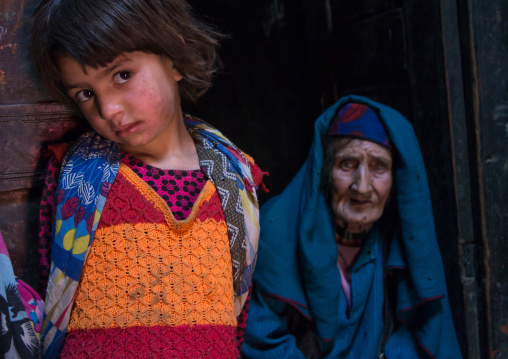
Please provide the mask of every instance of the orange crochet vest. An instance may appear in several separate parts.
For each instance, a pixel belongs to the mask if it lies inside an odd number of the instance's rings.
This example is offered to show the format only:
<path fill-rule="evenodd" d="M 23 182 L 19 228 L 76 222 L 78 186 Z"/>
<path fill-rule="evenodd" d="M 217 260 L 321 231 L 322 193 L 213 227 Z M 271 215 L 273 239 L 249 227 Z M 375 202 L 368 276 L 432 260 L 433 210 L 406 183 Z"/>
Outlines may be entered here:
<path fill-rule="evenodd" d="M 110 191 L 96 234 L 83 270 L 60 358 L 94 357 L 189 358 L 237 358 L 236 331 L 237 320 L 235 315 L 231 257 L 226 224 L 219 197 L 213 184 L 208 180 L 194 204 L 192 212 L 185 220 L 177 221 L 164 201 L 155 191 L 123 163 Z"/>

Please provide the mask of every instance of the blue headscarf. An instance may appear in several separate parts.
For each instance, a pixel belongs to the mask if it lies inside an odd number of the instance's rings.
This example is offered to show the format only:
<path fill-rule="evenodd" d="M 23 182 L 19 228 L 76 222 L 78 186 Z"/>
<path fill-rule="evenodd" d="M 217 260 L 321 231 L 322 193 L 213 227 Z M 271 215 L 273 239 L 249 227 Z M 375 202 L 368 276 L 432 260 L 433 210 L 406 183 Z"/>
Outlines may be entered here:
<path fill-rule="evenodd" d="M 338 312 L 338 303 L 341 289 L 337 282 L 340 277 L 337 266 L 337 251 L 330 211 L 320 184 L 323 161 L 323 141 L 338 110 L 350 103 L 364 105 L 376 112 L 396 154 L 394 165 L 395 200 L 398 208 L 397 230 L 388 251 L 385 267 L 396 272 L 395 315 L 400 324 L 413 333 L 421 347 L 430 357 L 443 358 L 461 358 L 449 307 L 443 267 L 436 237 L 429 190 L 422 156 L 412 125 L 396 110 L 363 97 L 351 95 L 342 98 L 322 114 L 315 123 L 313 143 L 306 162 L 282 194 L 272 199 L 263 206 L 261 213 L 261 232 L 259 253 L 255 279 L 256 289 L 265 294 L 284 299 L 285 303 L 291 303 L 304 315 L 313 320 L 324 350 L 339 335 Z"/>
<path fill-rule="evenodd" d="M 377 114 L 369 107 L 365 105 L 356 103 L 347 103 L 346 105 L 338 109 L 337 113 L 334 118 L 327 133 L 328 136 L 345 136 L 368 140 L 376 143 L 391 149 L 392 147 L 388 135 Z"/>

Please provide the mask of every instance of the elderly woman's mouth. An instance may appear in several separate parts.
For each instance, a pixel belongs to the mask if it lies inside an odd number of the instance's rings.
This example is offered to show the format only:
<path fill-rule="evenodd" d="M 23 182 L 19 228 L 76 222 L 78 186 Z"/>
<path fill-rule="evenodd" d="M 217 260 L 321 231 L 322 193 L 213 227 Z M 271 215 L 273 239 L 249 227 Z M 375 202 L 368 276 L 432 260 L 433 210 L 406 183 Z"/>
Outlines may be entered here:
<path fill-rule="evenodd" d="M 364 205 L 368 205 L 372 203 L 372 201 L 368 200 L 352 199 L 350 199 L 350 203 L 354 205 L 358 205 L 359 206 Z"/>

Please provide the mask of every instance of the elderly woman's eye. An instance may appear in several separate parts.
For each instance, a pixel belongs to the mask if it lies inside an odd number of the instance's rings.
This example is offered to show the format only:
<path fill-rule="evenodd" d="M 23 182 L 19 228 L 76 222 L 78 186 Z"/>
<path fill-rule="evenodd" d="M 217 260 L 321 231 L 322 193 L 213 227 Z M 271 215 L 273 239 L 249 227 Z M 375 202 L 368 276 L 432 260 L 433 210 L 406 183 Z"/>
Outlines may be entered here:
<path fill-rule="evenodd" d="M 387 165 L 383 163 L 376 163 L 374 166 L 374 170 L 378 172 L 382 172 L 387 170 Z"/>
<path fill-rule="evenodd" d="M 350 170 L 355 168 L 356 166 L 356 162 L 357 161 L 348 159 L 349 160 L 343 160 L 340 165 L 341 168 L 346 170 Z"/>

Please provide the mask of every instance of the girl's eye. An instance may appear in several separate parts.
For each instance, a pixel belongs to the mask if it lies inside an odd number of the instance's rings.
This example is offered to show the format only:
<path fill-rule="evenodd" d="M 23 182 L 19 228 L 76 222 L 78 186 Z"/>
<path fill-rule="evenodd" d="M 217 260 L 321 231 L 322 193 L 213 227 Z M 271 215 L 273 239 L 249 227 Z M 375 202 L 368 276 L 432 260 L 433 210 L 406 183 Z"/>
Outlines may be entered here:
<path fill-rule="evenodd" d="M 75 96 L 78 102 L 85 102 L 92 98 L 94 95 L 94 93 L 92 91 L 88 90 L 83 90 L 79 92 L 78 92 Z"/>
<path fill-rule="evenodd" d="M 120 71 L 122 72 L 118 72 L 114 77 L 114 81 L 118 84 L 121 84 L 127 82 L 132 76 L 132 72 L 128 71 Z"/>

